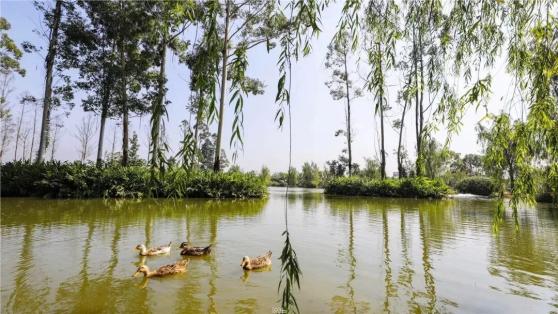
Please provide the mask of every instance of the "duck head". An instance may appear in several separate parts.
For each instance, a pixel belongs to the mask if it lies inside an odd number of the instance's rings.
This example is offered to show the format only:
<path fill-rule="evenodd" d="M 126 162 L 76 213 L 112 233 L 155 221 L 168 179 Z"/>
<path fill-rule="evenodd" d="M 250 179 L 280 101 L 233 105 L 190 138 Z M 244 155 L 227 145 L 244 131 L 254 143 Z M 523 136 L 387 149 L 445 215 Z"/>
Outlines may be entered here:
<path fill-rule="evenodd" d="M 133 277 L 136 277 L 138 274 L 143 273 L 145 277 L 149 273 L 149 269 L 148 266 L 144 265 L 141 265 L 136 271 L 133 275 Z"/>
<path fill-rule="evenodd" d="M 240 266 L 243 268 L 244 268 L 250 264 L 250 258 L 248 256 L 244 256 L 242 259 Z"/>
<path fill-rule="evenodd" d="M 190 246 L 191 245 L 187 242 L 183 242 L 181 243 L 179 248 L 182 249 Z"/>
<path fill-rule="evenodd" d="M 140 244 L 136 246 L 136 250 L 142 251 L 146 250 L 146 249 L 145 245 L 141 244 Z"/>

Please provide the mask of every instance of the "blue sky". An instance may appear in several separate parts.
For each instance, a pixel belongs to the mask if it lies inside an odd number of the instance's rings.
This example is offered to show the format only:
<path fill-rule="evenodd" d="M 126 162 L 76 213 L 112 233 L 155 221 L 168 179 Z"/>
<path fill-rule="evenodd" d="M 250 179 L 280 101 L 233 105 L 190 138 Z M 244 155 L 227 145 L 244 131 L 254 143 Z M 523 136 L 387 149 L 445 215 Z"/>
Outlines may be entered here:
<path fill-rule="evenodd" d="M 338 19 L 339 5 L 333 5 L 322 15 L 322 33 L 314 40 L 312 53 L 293 66 L 292 103 L 293 127 L 293 165 L 299 168 L 305 161 L 314 161 L 321 167 L 329 160 L 337 158 L 345 146 L 343 137 L 334 137 L 335 130 L 344 128 L 345 107 L 342 101 L 333 101 L 325 84 L 330 75 L 324 65 L 327 46 L 335 31 Z M 249 52 L 249 75 L 263 80 L 267 86 L 264 95 L 250 97 L 245 100 L 244 133 L 244 151 L 239 153 L 236 163 L 244 170 L 259 170 L 264 164 L 274 171 L 285 171 L 288 164 L 288 133 L 278 129 L 274 117 L 277 107 L 274 101 L 278 76 L 276 64 L 277 56 L 275 52 L 269 53 L 262 47 Z M 182 120 L 191 118 L 184 108 L 189 96 L 188 83 L 189 74 L 185 66 L 179 64 L 177 58 L 168 53 L 167 100 L 172 101 L 168 107 L 169 119 L 166 123 L 169 143 L 175 152 L 181 136 L 179 125 Z M 353 102 L 352 111 L 354 133 L 353 160 L 362 165 L 365 159 L 378 157 L 378 144 L 379 124 L 373 116 L 374 96 L 368 93 Z M 10 22 L 12 27 L 8 34 L 17 42 L 28 41 L 46 48 L 46 40 L 33 31 L 42 28 L 40 14 L 36 12 L 31 1 L 3 1 L 0 5 L 0 14 Z M 14 89 L 9 100 L 15 117 L 19 118 L 18 99 L 24 92 L 42 98 L 44 83 L 44 59 L 45 49 L 39 53 L 26 54 L 21 61 L 27 72 L 26 77 L 16 77 L 13 83 Z M 87 114 L 80 109 L 80 94 L 76 94 L 76 106 L 67 118 L 62 118 L 64 126 L 59 137 L 55 159 L 72 160 L 78 158 L 78 142 L 75 137 L 76 127 Z M 500 57 L 493 70 L 492 96 L 487 107 L 489 111 L 495 113 L 504 108 L 517 116 L 519 108 L 514 105 L 503 106 L 503 103 L 511 103 L 513 88 L 511 79 L 505 72 L 505 65 Z M 465 115 L 460 133 L 453 137 L 450 148 L 460 153 L 479 153 L 481 149 L 476 140 L 475 125 L 483 118 L 485 110 L 471 108 Z M 387 169 L 388 175 L 397 169 L 395 151 L 397 143 L 397 135 L 388 122 L 386 133 Z M 147 152 L 148 116 L 132 118 L 132 131 L 136 131 L 140 137 L 140 154 L 145 158 Z M 400 107 L 395 103 L 397 86 L 402 85 L 400 75 L 391 73 L 388 83 L 388 97 L 393 109 L 386 114 L 393 119 L 400 117 Z M 415 147 L 412 113 L 407 120 L 404 132 L 404 141 L 412 158 Z M 229 143 L 233 107 L 227 107 L 223 145 L 230 159 L 232 154 Z M 108 134 L 105 138 L 105 149 L 110 151 L 112 144 L 112 133 L 116 121 L 112 120 L 107 125 Z M 362 76 L 366 75 L 365 65 L 358 63 L 355 57 L 352 68 Z M 443 142 L 446 136 L 443 125 L 435 136 Z M 89 158 L 94 160 L 97 140 L 96 135 Z M 32 122 L 32 115 L 29 111 L 24 120 L 28 127 Z M 119 132 L 116 145 L 118 151 L 121 145 Z M 462 85 L 460 78 L 452 78 L 458 85 Z M 8 152 L 6 157 L 13 158 L 13 152 Z"/>

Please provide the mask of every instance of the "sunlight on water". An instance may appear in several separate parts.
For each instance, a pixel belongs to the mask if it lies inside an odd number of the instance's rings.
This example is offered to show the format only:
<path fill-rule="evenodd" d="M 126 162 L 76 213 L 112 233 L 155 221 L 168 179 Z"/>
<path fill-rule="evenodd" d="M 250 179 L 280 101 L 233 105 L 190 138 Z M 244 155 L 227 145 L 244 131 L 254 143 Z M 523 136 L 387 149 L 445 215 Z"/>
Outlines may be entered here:
<path fill-rule="evenodd" d="M 271 312 L 277 305 L 279 272 L 284 194 L 273 188 L 268 199 L 227 201 L 199 200 L 105 200 L 66 200 L 2 199 L 1 226 L 1 303 L 3 312 L 157 312 L 161 313 L 234 312 Z M 298 301 L 302 312 L 373 313 L 382 312 L 430 312 L 537 313 L 558 311 L 558 212 L 544 207 L 520 210 L 520 229 L 515 231 L 512 216 L 506 217 L 498 233 L 492 232 L 493 202 L 488 200 L 458 199 L 442 201 L 327 197 L 315 190 L 294 189 L 289 196 L 289 228 L 303 273 Z M 192 258 L 187 273 L 160 279 L 131 278 L 138 265 L 145 263 L 152 268 L 179 260 L 179 243 L 187 240 L 196 245 L 215 244 L 211 256 Z M 239 265 L 243 255 L 256 256 L 273 250 L 273 266 L 266 271 L 243 272 Z M 151 246 L 166 244 L 173 241 L 173 250 L 169 256 L 140 258 L 134 248 L 141 243 Z"/>

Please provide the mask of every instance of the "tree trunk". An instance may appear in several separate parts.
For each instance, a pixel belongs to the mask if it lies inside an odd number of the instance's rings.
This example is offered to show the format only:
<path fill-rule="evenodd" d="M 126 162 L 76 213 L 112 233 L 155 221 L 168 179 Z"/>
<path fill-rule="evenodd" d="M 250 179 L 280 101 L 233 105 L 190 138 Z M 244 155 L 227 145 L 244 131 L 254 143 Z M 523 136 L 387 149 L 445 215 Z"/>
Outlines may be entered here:
<path fill-rule="evenodd" d="M 405 100 L 401 119 L 400 126 L 398 142 L 397 158 L 398 164 L 398 176 L 400 179 L 403 178 L 404 167 L 403 167 L 401 155 L 402 145 L 402 135 L 403 131 L 406 112 L 407 106 L 407 101 Z"/>
<path fill-rule="evenodd" d="M 53 18 L 53 22 L 50 35 L 48 52 L 45 60 L 46 62 L 46 68 L 45 89 L 43 101 L 43 111 L 39 147 L 37 155 L 37 162 L 42 162 L 44 157 L 45 152 L 48 145 L 49 127 L 52 96 L 52 92 L 53 70 L 55 58 L 57 51 L 58 31 L 62 13 L 62 0 L 57 0 L 55 6 Z"/>
<path fill-rule="evenodd" d="M 349 176 L 353 175 L 352 174 L 352 148 L 351 125 L 351 113 L 350 98 L 349 75 L 347 67 L 347 55 L 348 54 L 344 53 L 344 62 L 345 80 L 346 90 L 347 112 L 347 138 L 348 158 L 348 162 Z"/>
<path fill-rule="evenodd" d="M 381 139 L 381 170 L 380 168 L 381 174 L 381 179 L 386 179 L 386 172 L 385 168 L 386 168 L 385 145 L 384 116 L 383 91 L 384 86 L 380 86 L 379 104 L 380 114 Z M 379 62 L 378 61 L 379 66 L 379 70 L 383 76 L 382 67 L 382 59 L 381 54 L 380 43 L 377 43 L 378 54 Z"/>
<path fill-rule="evenodd" d="M 422 176 L 422 146 L 421 133 L 422 131 L 420 125 L 420 116 L 419 112 L 421 111 L 419 103 L 419 95 L 418 64 L 418 58 L 416 41 L 415 30 L 413 30 L 413 64 L 414 68 L 415 88 L 415 122 L 416 142 L 417 148 L 416 146 L 417 153 L 415 165 L 415 170 L 417 178 L 418 177 Z"/>
<path fill-rule="evenodd" d="M 151 170 L 153 171 L 159 167 L 159 158 L 161 123 L 161 117 L 163 113 L 164 100 L 165 96 L 165 83 L 166 79 L 165 75 L 166 49 L 167 45 L 166 41 L 168 29 L 165 29 L 160 49 L 159 48 L 160 70 L 158 80 L 158 99 L 153 103 L 152 110 L 152 120 L 151 118 L 152 126 L 151 133 L 152 137 Z"/>
<path fill-rule="evenodd" d="M 26 104 L 26 102 L 23 102 L 20 116 L 16 133 L 16 139 L 14 155 L 14 161 L 18 160 L 17 159 L 17 155 L 19 143 L 20 136 L 21 130 L 21 126 L 23 121 L 23 117 Z M 24 152 L 22 160 L 23 159 L 25 158 L 25 154 Z"/>
<path fill-rule="evenodd" d="M 419 112 L 419 126 L 420 148 L 421 148 L 420 153 L 420 162 L 421 168 L 424 163 L 424 153 L 423 149 L 425 136 L 424 127 L 424 110 L 423 106 L 424 92 L 424 74 L 423 57 L 422 36 L 419 28 L 419 34 L 418 43 L 419 53 L 420 75 L 420 89 Z M 421 173 L 422 175 L 422 168 Z"/>
<path fill-rule="evenodd" d="M 54 159 L 55 149 L 56 141 L 58 130 L 58 126 L 55 126 L 52 138 L 51 151 L 51 161 L 55 160 Z"/>
<path fill-rule="evenodd" d="M 121 39 L 120 46 L 120 60 L 123 73 L 122 74 L 120 92 L 121 96 L 122 108 L 122 129 L 123 127 L 122 136 L 122 158 L 121 163 L 124 167 L 128 165 L 128 123 L 129 125 L 128 117 L 127 94 L 127 85 L 126 62 L 125 57 L 124 46 Z"/>
<path fill-rule="evenodd" d="M 108 108 L 109 104 L 110 94 L 109 80 L 107 79 L 103 92 L 104 92 L 103 96 L 101 114 L 100 127 L 98 145 L 97 156 L 96 163 L 97 167 L 101 167 L 103 159 L 103 151 L 104 137 L 106 121 L 108 114 Z"/>
<path fill-rule="evenodd" d="M 199 101 L 198 107 L 196 113 L 196 122 L 194 132 L 194 157 L 196 161 L 195 163 L 196 167 L 198 165 L 199 149 L 199 130 L 203 114 L 203 108 L 201 108 L 200 103 L 201 105 L 201 101 Z M 199 99 L 203 100 L 203 92 L 200 92 L 199 95 Z"/>
<path fill-rule="evenodd" d="M 34 103 L 35 110 L 34 111 L 33 127 L 32 136 L 31 147 L 29 155 L 29 161 L 31 161 L 33 152 L 35 139 L 36 127 L 37 109 L 37 105 L 38 104 Z"/>
<path fill-rule="evenodd" d="M 217 136 L 216 143 L 214 166 L 213 168 L 214 172 L 219 172 L 221 169 L 221 159 L 220 161 L 223 122 L 224 118 L 225 92 L 226 93 L 227 70 L 228 54 L 228 38 L 230 14 L 230 5 L 229 0 L 226 0 L 225 15 L 225 24 L 222 56 L 221 83 L 219 111 L 219 119 Z"/>

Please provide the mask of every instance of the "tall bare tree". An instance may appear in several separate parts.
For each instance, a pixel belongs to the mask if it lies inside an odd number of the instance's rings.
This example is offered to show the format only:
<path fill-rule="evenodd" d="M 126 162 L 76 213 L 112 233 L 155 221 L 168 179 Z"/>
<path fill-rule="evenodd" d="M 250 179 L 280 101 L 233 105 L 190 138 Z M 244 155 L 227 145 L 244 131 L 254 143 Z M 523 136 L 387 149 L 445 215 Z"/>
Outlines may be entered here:
<path fill-rule="evenodd" d="M 79 147 L 80 159 L 83 163 L 88 157 L 91 150 L 91 143 L 95 132 L 97 128 L 95 121 L 91 115 L 87 115 L 89 116 L 83 118 L 80 125 L 77 126 L 75 137 L 79 142 Z"/>
<path fill-rule="evenodd" d="M 335 135 L 342 133 L 345 135 L 347 144 L 348 164 L 349 177 L 353 174 L 352 149 L 352 141 L 353 143 L 351 124 L 351 100 L 361 95 L 360 89 L 354 87 L 354 83 L 351 79 L 349 65 L 354 62 L 350 59 L 352 53 L 347 32 L 340 35 L 336 36 L 334 40 L 328 47 L 325 66 L 331 70 L 331 80 L 327 81 L 326 85 L 330 90 L 330 94 L 334 100 L 343 100 L 346 102 L 345 117 L 346 130 L 342 132 L 338 131 Z"/>
<path fill-rule="evenodd" d="M 59 136 L 59 132 L 63 125 L 59 117 L 58 117 L 54 119 L 54 127 L 51 132 L 51 139 L 50 143 L 51 151 L 51 161 L 54 160 L 54 156 L 56 151 L 57 146 L 57 141 Z"/>

